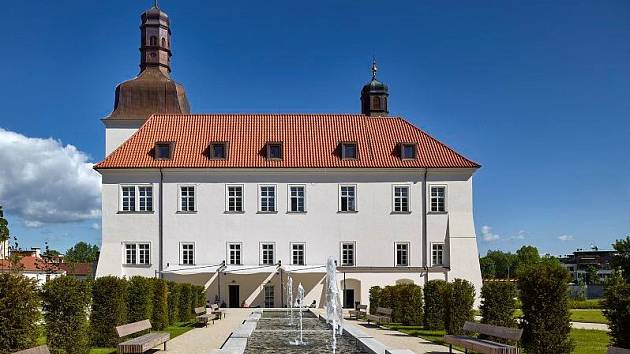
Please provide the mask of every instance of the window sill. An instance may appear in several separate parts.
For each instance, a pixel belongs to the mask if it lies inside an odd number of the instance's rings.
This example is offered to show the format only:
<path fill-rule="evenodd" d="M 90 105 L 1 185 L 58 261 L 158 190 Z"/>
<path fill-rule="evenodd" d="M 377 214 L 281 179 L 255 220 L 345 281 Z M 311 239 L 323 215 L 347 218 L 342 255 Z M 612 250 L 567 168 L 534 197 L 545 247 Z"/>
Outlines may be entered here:
<path fill-rule="evenodd" d="M 336 213 L 341 214 L 355 214 L 359 212 L 355 210 L 356 211 L 339 211 Z"/>
<path fill-rule="evenodd" d="M 132 268 L 148 268 L 152 267 L 152 264 L 129 264 L 125 263 L 124 265 L 123 263 L 123 267 Z"/>
<path fill-rule="evenodd" d="M 437 215 L 444 214 L 448 214 L 448 211 L 428 211 L 427 214 L 433 214 Z"/>
<path fill-rule="evenodd" d="M 307 212 L 305 211 L 287 211 L 286 214 L 298 214 L 296 215 L 303 214 L 307 214 Z"/>
<path fill-rule="evenodd" d="M 356 265 L 354 264 L 342 264 L 341 267 L 356 267 Z"/>
<path fill-rule="evenodd" d="M 154 211 L 118 211 L 117 214 L 154 214 Z"/>
<path fill-rule="evenodd" d="M 186 264 L 180 263 L 179 266 L 196 266 L 196 264 Z"/>
<path fill-rule="evenodd" d="M 176 214 L 197 214 L 197 211 L 177 211 Z"/>
<path fill-rule="evenodd" d="M 276 214 L 279 212 L 275 211 L 258 211 L 257 214 Z"/>
<path fill-rule="evenodd" d="M 225 211 L 224 214 L 243 214 L 246 212 L 244 211 Z"/>
<path fill-rule="evenodd" d="M 405 215 L 412 214 L 412 212 L 410 211 L 393 211 L 389 214 L 396 215 Z"/>
<path fill-rule="evenodd" d="M 406 265 L 395 265 L 396 268 L 406 268 L 410 267 L 408 264 Z"/>

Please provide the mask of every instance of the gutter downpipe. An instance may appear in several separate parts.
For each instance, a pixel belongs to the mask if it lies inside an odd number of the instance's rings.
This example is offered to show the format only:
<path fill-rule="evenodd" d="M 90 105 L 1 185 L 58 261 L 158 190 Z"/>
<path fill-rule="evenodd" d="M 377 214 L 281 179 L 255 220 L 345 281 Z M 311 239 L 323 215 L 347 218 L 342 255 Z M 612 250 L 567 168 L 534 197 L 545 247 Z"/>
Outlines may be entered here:
<path fill-rule="evenodd" d="M 159 228 L 158 232 L 159 242 L 159 278 L 162 279 L 163 277 L 163 172 L 162 168 L 159 169 L 160 175 L 159 198 Z"/>
<path fill-rule="evenodd" d="M 425 269 L 424 280 L 426 285 L 428 281 L 428 266 L 427 257 L 428 253 L 427 222 L 427 180 L 428 168 L 425 168 L 423 181 L 422 202 L 422 238 L 423 250 L 422 265 Z"/>

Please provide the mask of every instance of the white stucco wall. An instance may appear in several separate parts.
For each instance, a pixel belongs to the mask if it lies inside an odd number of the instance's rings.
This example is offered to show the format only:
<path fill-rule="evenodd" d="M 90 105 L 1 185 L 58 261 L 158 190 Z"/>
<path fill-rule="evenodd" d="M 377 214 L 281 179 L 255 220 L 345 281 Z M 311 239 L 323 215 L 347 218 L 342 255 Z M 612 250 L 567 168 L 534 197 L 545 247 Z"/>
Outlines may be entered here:
<path fill-rule="evenodd" d="M 124 120 L 118 119 L 114 120 L 110 119 L 104 119 L 103 121 L 106 127 L 105 140 L 105 156 L 107 156 L 133 135 L 145 121 L 143 120 Z"/>

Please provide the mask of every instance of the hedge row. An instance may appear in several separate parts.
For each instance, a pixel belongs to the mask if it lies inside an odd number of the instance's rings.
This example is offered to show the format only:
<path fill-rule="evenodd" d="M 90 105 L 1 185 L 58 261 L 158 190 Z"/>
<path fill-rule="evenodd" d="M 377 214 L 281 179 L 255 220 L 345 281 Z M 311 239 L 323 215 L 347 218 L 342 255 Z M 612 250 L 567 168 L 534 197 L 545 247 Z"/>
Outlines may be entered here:
<path fill-rule="evenodd" d="M 436 330 L 440 330 L 444 329 L 445 304 L 444 303 L 444 293 L 448 284 L 445 280 L 430 280 L 425 284 L 424 291 L 424 325 L 426 329 Z"/>
<path fill-rule="evenodd" d="M 9 353 L 29 348 L 35 346 L 38 335 L 37 323 L 40 318 L 40 314 L 39 310 L 40 302 L 37 293 L 37 288 L 35 280 L 15 274 L 8 273 L 0 274 L 0 353 Z"/>
<path fill-rule="evenodd" d="M 377 286 L 370 288 L 370 312 L 375 313 L 378 307 L 390 308 L 393 310 L 392 315 L 392 321 L 402 323 L 406 325 L 417 324 L 422 323 L 423 311 L 423 301 L 422 288 L 414 284 L 400 284 L 393 286 L 387 286 L 383 288 Z"/>
<path fill-rule="evenodd" d="M 612 338 L 612 344 L 618 347 L 630 349 L 630 284 L 622 278 L 620 274 L 616 273 L 606 287 L 605 292 L 604 306 L 605 306 L 604 314 L 610 322 L 610 334 Z"/>
<path fill-rule="evenodd" d="M 444 325 L 447 333 L 456 335 L 463 334 L 463 326 L 466 321 L 472 321 L 474 317 L 473 307 L 475 298 L 475 290 L 473 284 L 463 279 L 455 279 L 453 282 L 449 283 L 444 287 L 443 296 L 445 309 L 444 314 Z"/>

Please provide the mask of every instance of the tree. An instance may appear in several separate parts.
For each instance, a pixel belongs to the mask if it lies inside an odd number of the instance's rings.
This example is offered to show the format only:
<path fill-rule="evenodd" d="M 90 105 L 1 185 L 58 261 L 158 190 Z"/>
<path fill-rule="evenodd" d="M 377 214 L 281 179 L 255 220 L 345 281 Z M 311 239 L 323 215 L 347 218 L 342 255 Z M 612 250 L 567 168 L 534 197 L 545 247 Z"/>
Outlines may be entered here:
<path fill-rule="evenodd" d="M 617 240 L 612 246 L 618 253 L 612 258 L 611 263 L 613 267 L 622 271 L 622 275 L 626 282 L 630 283 L 630 236 L 628 236 L 624 239 Z"/>
<path fill-rule="evenodd" d="M 515 273 L 517 261 L 517 256 L 509 252 L 505 252 L 498 250 L 494 251 L 490 250 L 479 262 L 485 266 L 493 267 L 494 271 L 494 277 L 502 279 L 509 278 L 513 278 Z"/>
<path fill-rule="evenodd" d="M 482 276 L 485 279 L 489 279 L 496 278 L 496 266 L 494 260 L 490 258 L 486 257 L 481 257 L 480 260 L 480 264 Z"/>
<path fill-rule="evenodd" d="M 592 265 L 587 268 L 586 273 L 585 281 L 586 285 L 594 285 L 599 284 L 599 281 L 598 268 Z"/>
<path fill-rule="evenodd" d="M 67 262 L 84 263 L 82 262 L 92 263 L 97 261 L 99 256 L 99 250 L 98 246 L 89 244 L 85 242 L 81 241 L 76 244 L 71 248 L 66 251 L 65 259 Z"/>
<path fill-rule="evenodd" d="M 8 226 L 8 221 L 4 218 L 2 206 L 0 206 L 0 243 L 8 241 L 10 234 L 10 232 Z"/>
<path fill-rule="evenodd" d="M 516 251 L 516 269 L 524 266 L 528 266 L 536 263 L 540 261 L 541 257 L 540 258 L 539 252 L 537 248 L 533 246 L 526 245 L 521 247 L 520 249 Z"/>

